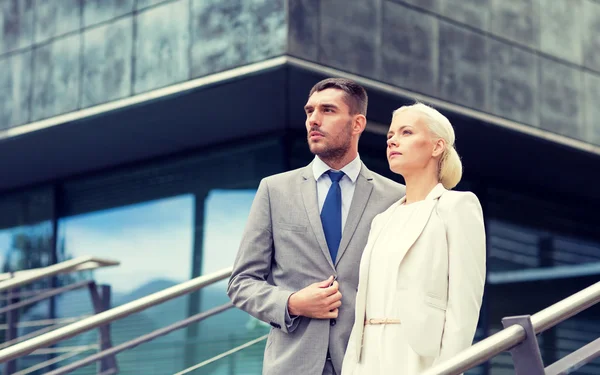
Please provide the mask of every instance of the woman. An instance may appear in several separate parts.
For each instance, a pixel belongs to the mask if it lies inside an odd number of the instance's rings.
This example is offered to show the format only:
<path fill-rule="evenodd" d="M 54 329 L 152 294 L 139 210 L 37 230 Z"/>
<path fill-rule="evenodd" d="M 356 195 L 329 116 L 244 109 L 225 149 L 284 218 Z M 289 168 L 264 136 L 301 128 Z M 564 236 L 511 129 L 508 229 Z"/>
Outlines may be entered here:
<path fill-rule="evenodd" d="M 474 193 L 449 191 L 457 185 L 462 175 L 462 165 L 454 147 L 455 133 L 448 119 L 436 110 L 420 103 L 400 108 L 394 112 L 387 139 L 387 156 L 391 171 L 403 175 L 406 185 L 406 196 L 373 219 L 368 241 L 361 260 L 355 319 L 342 369 L 342 375 L 418 374 L 439 362 L 452 357 L 471 345 L 477 324 L 485 280 L 485 236 L 481 206 Z"/>

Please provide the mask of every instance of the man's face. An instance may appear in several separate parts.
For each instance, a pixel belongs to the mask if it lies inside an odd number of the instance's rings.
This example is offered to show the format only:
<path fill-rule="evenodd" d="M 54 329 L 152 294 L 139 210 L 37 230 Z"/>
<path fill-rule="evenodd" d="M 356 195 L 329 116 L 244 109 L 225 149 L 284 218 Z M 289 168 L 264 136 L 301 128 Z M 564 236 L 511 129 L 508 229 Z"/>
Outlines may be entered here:
<path fill-rule="evenodd" d="M 354 116 L 350 115 L 350 109 L 344 98 L 345 93 L 339 89 L 330 88 L 312 94 L 309 98 L 305 106 L 307 136 L 309 148 L 312 153 L 322 158 L 339 157 L 343 156 L 351 146 L 352 142 L 352 124 Z"/>

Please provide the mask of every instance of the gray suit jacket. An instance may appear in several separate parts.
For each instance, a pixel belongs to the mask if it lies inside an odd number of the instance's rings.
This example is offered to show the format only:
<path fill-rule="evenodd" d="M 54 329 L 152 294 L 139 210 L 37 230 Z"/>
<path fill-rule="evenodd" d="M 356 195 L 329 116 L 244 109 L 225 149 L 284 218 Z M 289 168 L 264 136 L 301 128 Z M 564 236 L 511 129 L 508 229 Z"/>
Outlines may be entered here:
<path fill-rule="evenodd" d="M 367 241 L 372 219 L 402 197 L 405 191 L 403 186 L 370 171 L 363 164 L 357 181 L 354 194 L 335 263 L 331 259 L 322 227 L 317 199 L 317 189 L 311 165 L 303 168 L 271 176 L 262 180 L 253 203 L 228 287 L 228 295 L 236 306 L 272 326 L 264 354 L 263 374 L 300 374 L 304 375 L 321 374 L 325 365 L 326 355 L 329 350 L 336 373 L 340 374 L 344 355 L 354 320 L 354 312 L 360 260 Z M 299 317 L 290 322 L 287 312 L 287 303 L 291 294 L 313 283 L 325 280 L 332 275 L 337 275 L 342 301 L 338 318 L 331 321 Z"/>

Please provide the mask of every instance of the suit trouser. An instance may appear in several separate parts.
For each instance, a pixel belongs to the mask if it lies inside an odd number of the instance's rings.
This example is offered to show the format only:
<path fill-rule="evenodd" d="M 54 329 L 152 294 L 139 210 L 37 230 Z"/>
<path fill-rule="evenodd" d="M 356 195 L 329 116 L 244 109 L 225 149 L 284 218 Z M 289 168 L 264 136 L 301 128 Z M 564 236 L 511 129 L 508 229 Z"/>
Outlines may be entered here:
<path fill-rule="evenodd" d="M 333 367 L 332 362 L 331 360 L 326 360 L 325 365 L 323 372 L 323 375 L 336 375 L 336 373 Z"/>

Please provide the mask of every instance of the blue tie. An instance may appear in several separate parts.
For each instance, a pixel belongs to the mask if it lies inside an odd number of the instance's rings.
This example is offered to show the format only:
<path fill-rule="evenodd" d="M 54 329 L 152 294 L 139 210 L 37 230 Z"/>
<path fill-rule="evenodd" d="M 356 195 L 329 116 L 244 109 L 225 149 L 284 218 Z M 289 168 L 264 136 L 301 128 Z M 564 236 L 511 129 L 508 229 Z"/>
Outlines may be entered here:
<path fill-rule="evenodd" d="M 332 261 L 335 262 L 342 235 L 342 194 L 339 182 L 344 175 L 344 172 L 336 172 L 331 170 L 327 172 L 332 182 L 324 203 L 321 213 L 322 224 L 326 241 L 328 246 Z"/>

